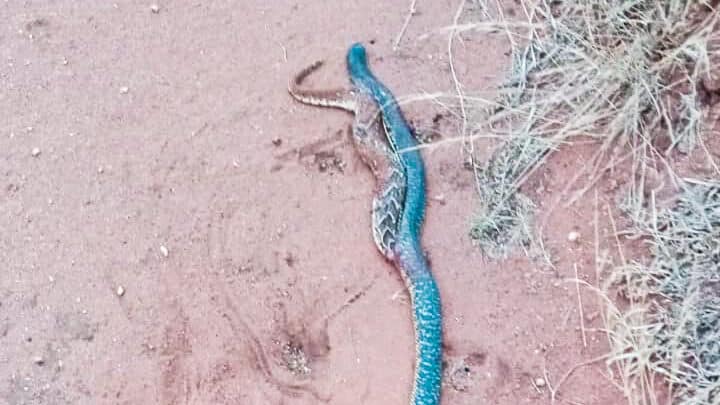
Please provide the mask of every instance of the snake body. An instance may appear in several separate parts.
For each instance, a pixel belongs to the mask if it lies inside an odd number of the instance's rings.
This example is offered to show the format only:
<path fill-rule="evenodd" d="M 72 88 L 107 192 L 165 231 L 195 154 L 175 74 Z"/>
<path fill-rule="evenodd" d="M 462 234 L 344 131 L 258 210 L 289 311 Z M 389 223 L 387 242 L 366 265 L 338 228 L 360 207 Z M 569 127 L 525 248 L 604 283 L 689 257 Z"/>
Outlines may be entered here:
<path fill-rule="evenodd" d="M 439 291 L 421 246 L 421 232 L 426 202 L 424 165 L 421 154 L 415 148 L 418 144 L 391 91 L 373 75 L 368 64 L 365 48 L 359 43 L 349 47 L 346 61 L 353 89 L 321 92 L 300 89 L 299 85 L 306 76 L 319 67 L 319 62 L 298 74 L 289 88 L 291 95 L 300 101 L 309 104 L 345 109 L 354 113 L 353 139 L 360 155 L 372 170 L 377 180 L 377 190 L 373 199 L 372 218 L 373 237 L 378 248 L 384 256 L 394 263 L 400 272 L 410 295 L 415 329 L 416 353 L 415 372 L 410 405 L 439 405 L 442 369 L 442 326 L 441 307 Z"/>

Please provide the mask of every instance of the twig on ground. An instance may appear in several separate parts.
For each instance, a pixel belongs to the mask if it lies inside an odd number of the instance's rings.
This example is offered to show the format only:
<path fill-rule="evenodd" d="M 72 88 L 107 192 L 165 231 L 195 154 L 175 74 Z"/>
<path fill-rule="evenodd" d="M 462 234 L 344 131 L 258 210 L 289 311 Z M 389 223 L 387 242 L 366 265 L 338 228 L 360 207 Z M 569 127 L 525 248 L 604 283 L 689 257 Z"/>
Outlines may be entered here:
<path fill-rule="evenodd" d="M 576 292 L 578 304 L 579 318 L 580 327 L 583 345 L 583 347 L 587 348 L 587 341 L 584 323 L 584 314 L 582 301 L 580 293 L 579 283 L 575 282 Z M 577 263 L 574 263 L 573 266 L 574 268 L 575 280 L 579 280 L 578 275 L 578 270 Z"/>
<path fill-rule="evenodd" d="M 411 18 L 417 13 L 416 6 L 417 0 L 411 0 L 411 2 L 408 13 L 400 30 L 394 41 L 393 46 L 393 51 L 397 51 L 399 49 L 399 45 L 409 25 Z"/>

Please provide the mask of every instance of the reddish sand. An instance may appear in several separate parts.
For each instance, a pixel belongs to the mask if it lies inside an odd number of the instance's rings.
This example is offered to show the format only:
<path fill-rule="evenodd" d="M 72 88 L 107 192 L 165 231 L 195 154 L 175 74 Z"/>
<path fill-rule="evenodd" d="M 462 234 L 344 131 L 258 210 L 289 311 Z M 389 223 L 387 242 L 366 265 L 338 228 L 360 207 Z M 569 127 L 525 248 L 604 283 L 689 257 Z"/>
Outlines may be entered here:
<path fill-rule="evenodd" d="M 385 1 L 320 2 L 171 1 L 154 10 L 146 2 L 73 2 L 5 1 L 0 8 L 4 28 L 0 33 L 0 108 L 5 118 L 0 127 L 0 250 L 5 265 L 0 275 L 0 404 L 406 404 L 410 393 L 414 351 L 409 305 L 399 274 L 378 254 L 371 239 L 369 210 L 374 179 L 352 150 L 346 130 L 351 118 L 344 113 L 297 105 L 286 93 L 287 78 L 316 59 L 326 59 L 329 65 L 311 81 L 317 87 L 345 86 L 344 51 L 354 41 L 366 42 L 373 69 L 399 97 L 424 92 L 454 92 L 447 64 L 447 34 L 433 31 L 451 24 L 457 1 L 420 2 L 397 53 L 391 46 L 405 19 L 408 3 L 389 7 Z M 601 326 L 596 297 L 583 291 L 587 347 L 583 346 L 575 285 L 562 280 L 574 277 L 574 263 L 581 277 L 595 283 L 592 198 L 569 209 L 553 205 L 557 194 L 589 155 L 575 150 L 554 159 L 525 186 L 539 207 L 548 249 L 555 255 L 557 274 L 527 260 L 522 252 L 503 262 L 488 261 L 472 244 L 467 232 L 477 205 L 472 173 L 463 168 L 459 144 L 453 143 L 426 151 L 430 198 L 423 240 L 440 287 L 444 306 L 447 368 L 443 404 L 551 404 L 550 390 L 571 367 L 606 352 L 605 336 L 589 329 Z M 468 89 L 492 90 L 509 64 L 507 38 L 499 33 L 475 33 L 455 44 L 459 77 Z M 559 389 L 557 403 L 619 404 L 623 398 L 608 379 L 603 361 L 578 369 Z M 406 104 L 407 115 L 419 128 L 433 127 L 433 107 L 427 102 Z M 436 124 L 445 139 L 455 133 L 447 115 Z M 602 243 L 610 234 L 607 216 L 600 214 Z M 577 244 L 566 241 L 573 229 L 581 235 Z"/>

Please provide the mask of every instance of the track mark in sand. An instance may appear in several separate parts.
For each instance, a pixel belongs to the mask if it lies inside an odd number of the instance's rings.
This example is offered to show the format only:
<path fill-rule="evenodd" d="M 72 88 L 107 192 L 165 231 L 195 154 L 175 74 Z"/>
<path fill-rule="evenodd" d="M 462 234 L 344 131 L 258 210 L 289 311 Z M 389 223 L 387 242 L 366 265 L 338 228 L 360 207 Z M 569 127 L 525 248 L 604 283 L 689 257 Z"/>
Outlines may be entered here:
<path fill-rule="evenodd" d="M 377 279 L 373 279 L 350 297 L 332 313 L 315 322 L 288 322 L 286 311 L 281 309 L 282 316 L 279 321 L 283 326 L 280 332 L 283 342 L 278 342 L 281 353 L 277 357 L 281 359 L 284 369 L 294 375 L 301 377 L 310 373 L 312 360 L 325 357 L 330 351 L 329 337 L 327 331 L 329 322 L 366 294 L 372 287 Z M 226 319 L 233 332 L 240 338 L 245 338 L 250 349 L 251 360 L 266 382 L 272 386 L 284 396 L 293 397 L 299 397 L 308 393 L 318 401 L 328 403 L 333 397 L 321 394 L 308 383 L 301 383 L 289 382 L 279 377 L 273 372 L 269 356 L 259 338 L 242 316 L 231 300 L 229 295 L 224 286 L 218 288 L 222 293 L 228 312 L 222 311 L 222 317 Z"/>
<path fill-rule="evenodd" d="M 378 277 L 374 277 L 371 281 L 349 297 L 336 309 L 329 314 L 315 321 L 312 314 L 320 312 L 315 309 L 306 310 L 304 315 L 300 316 L 298 320 L 289 321 L 284 304 L 279 304 L 281 318 L 278 322 L 284 327 L 278 334 L 282 336 L 280 356 L 283 360 L 287 369 L 294 374 L 309 374 L 313 360 L 321 359 L 327 356 L 331 349 L 328 332 L 328 324 L 368 292 L 375 284 Z"/>
<path fill-rule="evenodd" d="M 192 346 L 189 339 L 190 335 L 188 324 L 189 320 L 187 316 L 181 308 L 176 314 L 175 318 L 171 320 L 165 328 L 162 346 L 161 347 L 162 362 L 161 367 L 161 396 L 163 404 L 185 404 L 189 403 L 192 393 L 193 385 L 190 380 L 185 364 L 187 359 L 192 353 Z"/>
<path fill-rule="evenodd" d="M 348 141 L 343 130 L 338 130 L 333 134 L 322 138 L 299 147 L 293 148 L 274 157 L 280 162 L 272 167 L 270 171 L 277 171 L 283 168 L 283 162 L 296 160 L 307 167 L 316 166 L 320 172 L 326 172 L 330 174 L 336 173 L 344 173 L 346 163 L 341 153 L 336 150 Z"/>
<path fill-rule="evenodd" d="M 250 346 L 253 363 L 260 372 L 267 383 L 271 385 L 285 396 L 298 397 L 306 393 L 311 395 L 320 402 L 328 403 L 332 397 L 326 397 L 317 392 L 318 391 L 308 384 L 300 384 L 283 381 L 273 374 L 267 355 L 260 340 L 241 315 L 230 299 L 227 292 L 223 291 L 226 306 L 232 314 L 232 316 L 224 312 L 221 314 L 228 322 L 235 334 L 246 338 Z"/>

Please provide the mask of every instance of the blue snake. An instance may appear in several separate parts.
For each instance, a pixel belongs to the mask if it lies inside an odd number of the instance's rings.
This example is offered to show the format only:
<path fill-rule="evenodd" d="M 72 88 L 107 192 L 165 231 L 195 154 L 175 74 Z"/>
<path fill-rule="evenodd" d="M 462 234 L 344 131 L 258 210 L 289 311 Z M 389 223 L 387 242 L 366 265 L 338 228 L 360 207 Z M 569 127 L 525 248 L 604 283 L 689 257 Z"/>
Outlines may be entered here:
<path fill-rule="evenodd" d="M 378 248 L 398 268 L 410 295 L 415 329 L 416 352 L 415 373 L 410 405 L 438 405 L 440 400 L 442 369 L 442 322 L 440 294 L 421 245 L 421 236 L 426 200 L 424 163 L 412 130 L 405 119 L 394 96 L 388 88 L 374 76 L 369 67 L 365 49 L 362 44 L 356 43 L 349 48 L 347 55 L 347 65 L 353 90 L 320 92 L 300 89 L 299 85 L 304 78 L 320 66 L 320 62 L 299 73 L 289 88 L 291 95 L 302 102 L 315 105 L 341 108 L 355 113 L 356 119 L 353 131 L 354 139 L 362 157 L 371 168 L 379 182 L 378 191 L 373 202 L 373 235 Z M 383 132 L 385 145 L 375 139 Z M 380 124 L 373 117 L 379 115 Z M 384 131 L 377 129 L 381 123 Z"/>

